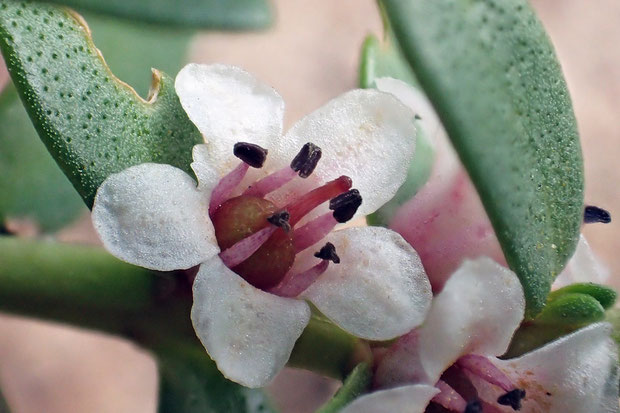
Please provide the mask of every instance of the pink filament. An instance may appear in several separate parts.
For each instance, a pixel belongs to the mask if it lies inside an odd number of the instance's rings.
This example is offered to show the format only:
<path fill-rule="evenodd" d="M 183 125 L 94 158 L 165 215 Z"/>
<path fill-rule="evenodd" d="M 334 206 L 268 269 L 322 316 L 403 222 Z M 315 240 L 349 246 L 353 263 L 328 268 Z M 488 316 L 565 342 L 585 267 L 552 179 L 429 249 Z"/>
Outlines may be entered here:
<path fill-rule="evenodd" d="M 232 268 L 244 261 L 257 251 L 270 237 L 278 228 L 274 226 L 270 225 L 269 226 L 260 230 L 236 243 L 232 246 L 219 254 L 220 257 L 224 263 L 228 268 Z"/>
<path fill-rule="evenodd" d="M 292 202 L 284 208 L 290 213 L 290 225 L 293 226 L 308 213 L 318 206 L 327 201 L 349 190 L 352 186 L 352 182 L 350 178 L 346 176 L 340 176 L 340 177 L 325 184 L 303 195 Z"/>
<path fill-rule="evenodd" d="M 211 216 L 219 206 L 229 198 L 230 194 L 244 178 L 249 168 L 248 164 L 241 162 L 238 166 L 221 179 L 212 192 L 209 207 L 209 213 Z"/>
<path fill-rule="evenodd" d="M 276 287 L 272 288 L 269 292 L 276 295 L 284 297 L 296 297 L 309 287 L 319 276 L 325 272 L 329 265 L 329 260 L 322 260 L 320 263 L 309 269 L 301 273 L 293 274 L 290 271 Z"/>
<path fill-rule="evenodd" d="M 497 386 L 507 392 L 517 388 L 508 377 L 484 356 L 469 354 L 458 359 L 456 364 L 460 367 L 481 378 L 489 383 Z"/>
<path fill-rule="evenodd" d="M 252 196 L 263 197 L 281 187 L 292 180 L 298 174 L 288 166 L 265 177 L 251 185 L 243 194 Z"/>
<path fill-rule="evenodd" d="M 329 212 L 311 221 L 294 231 L 293 237 L 296 254 L 315 244 L 329 234 L 330 232 L 338 223 L 331 212 Z"/>
<path fill-rule="evenodd" d="M 464 412 L 467 406 L 467 403 L 460 394 L 459 394 L 450 386 L 445 382 L 440 380 L 436 383 L 435 387 L 439 389 L 441 393 L 439 393 L 433 397 L 432 401 L 440 405 L 449 410 L 456 412 Z"/>

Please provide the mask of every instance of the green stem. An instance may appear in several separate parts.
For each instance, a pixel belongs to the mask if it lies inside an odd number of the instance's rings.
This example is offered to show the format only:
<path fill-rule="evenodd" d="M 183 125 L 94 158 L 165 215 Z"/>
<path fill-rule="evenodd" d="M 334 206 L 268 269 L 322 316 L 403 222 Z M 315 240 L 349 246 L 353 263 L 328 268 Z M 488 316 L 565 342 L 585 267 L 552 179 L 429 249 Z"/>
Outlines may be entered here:
<path fill-rule="evenodd" d="M 100 248 L 72 245 L 0 235 L 0 311 L 71 324 L 129 338 L 156 352 L 171 338 L 200 349 L 201 353 L 206 355 L 194 333 L 189 316 L 192 303 L 191 287 L 184 273 L 157 273 L 122 262 Z M 291 365 L 319 372 L 340 379 L 361 359 L 367 359 L 366 346 L 360 341 L 319 317 L 314 316 L 298 342 L 291 358 Z"/>

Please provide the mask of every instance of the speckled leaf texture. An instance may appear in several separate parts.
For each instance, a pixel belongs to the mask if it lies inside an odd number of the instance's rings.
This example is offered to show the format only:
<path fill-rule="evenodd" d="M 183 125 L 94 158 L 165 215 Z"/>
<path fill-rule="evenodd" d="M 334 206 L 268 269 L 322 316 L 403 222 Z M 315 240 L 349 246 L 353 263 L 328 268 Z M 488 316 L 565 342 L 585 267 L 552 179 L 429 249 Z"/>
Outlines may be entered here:
<path fill-rule="evenodd" d="M 533 316 L 543 308 L 551 283 L 576 248 L 583 206 L 583 165 L 575 118 L 561 69 L 546 33 L 526 0 L 384 0 L 385 9 L 399 43 L 418 80 L 434 105 L 477 189 L 495 229 L 510 267 L 517 273 L 524 287 L 527 303 L 527 316 Z"/>
<path fill-rule="evenodd" d="M 189 172 L 192 145 L 202 141 L 200 134 L 186 116 L 175 93 L 173 78 L 154 70 L 152 88 L 148 102 L 139 97 L 132 88 L 117 79 L 108 68 L 92 41 L 88 27 L 80 16 L 65 8 L 37 3 L 0 0 L 0 47 L 15 85 L 37 131 L 50 152 L 88 206 L 91 206 L 97 188 L 106 177 L 134 165 L 147 162 L 168 163 Z"/>
<path fill-rule="evenodd" d="M 244 29 L 257 29 L 264 28 L 270 25 L 272 21 L 272 12 L 267 0 L 46 0 L 54 3 L 67 5 L 80 11 L 85 10 L 109 15 L 154 23 L 188 27 L 231 30 Z"/>

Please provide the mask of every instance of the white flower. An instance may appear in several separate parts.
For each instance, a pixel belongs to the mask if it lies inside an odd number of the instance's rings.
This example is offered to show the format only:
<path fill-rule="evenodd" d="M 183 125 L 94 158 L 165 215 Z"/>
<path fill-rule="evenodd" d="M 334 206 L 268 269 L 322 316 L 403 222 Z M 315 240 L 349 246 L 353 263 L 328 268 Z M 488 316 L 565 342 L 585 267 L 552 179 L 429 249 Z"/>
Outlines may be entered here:
<path fill-rule="evenodd" d="M 249 387 L 265 386 L 284 365 L 311 315 L 307 299 L 336 324 L 358 337 L 381 341 L 402 335 L 422 322 L 431 303 L 430 285 L 416 252 L 397 233 L 381 228 L 349 228 L 329 233 L 332 228 L 355 212 L 362 215 L 373 212 L 392 197 L 403 181 L 414 147 L 413 113 L 390 94 L 368 90 L 355 90 L 340 96 L 300 121 L 282 137 L 283 101 L 278 94 L 244 71 L 232 66 L 188 64 L 177 76 L 176 90 L 184 109 L 205 138 L 206 144 L 194 146 L 192 168 L 199 182 L 171 165 L 142 164 L 110 176 L 99 188 L 93 208 L 93 222 L 107 250 L 127 262 L 155 270 L 185 269 L 201 265 L 194 283 L 192 319 L 196 333 L 224 376 Z M 331 199 L 331 212 L 324 204 Z M 350 189 L 352 181 L 359 193 Z"/>
<path fill-rule="evenodd" d="M 363 412 L 424 412 L 431 400 L 451 411 L 466 412 L 486 411 L 491 412 L 509 412 L 520 407 L 522 412 L 557 413 L 618 412 L 618 385 L 616 344 L 610 337 L 610 326 L 605 323 L 593 324 L 515 359 L 503 360 L 496 358 L 507 350 L 512 336 L 522 319 L 525 305 L 522 289 L 515 274 L 487 258 L 482 258 L 474 261 L 466 261 L 447 281 L 443 290 L 434 298 L 428 317 L 421 327 L 398 340 L 380 360 L 375 378 L 377 387 L 383 389 L 360 398 L 347 407 L 342 413 Z M 450 380 L 470 382 L 470 392 L 462 394 L 449 385 Z M 388 410 L 382 407 L 389 399 L 393 404 L 395 399 L 399 401 Z"/>

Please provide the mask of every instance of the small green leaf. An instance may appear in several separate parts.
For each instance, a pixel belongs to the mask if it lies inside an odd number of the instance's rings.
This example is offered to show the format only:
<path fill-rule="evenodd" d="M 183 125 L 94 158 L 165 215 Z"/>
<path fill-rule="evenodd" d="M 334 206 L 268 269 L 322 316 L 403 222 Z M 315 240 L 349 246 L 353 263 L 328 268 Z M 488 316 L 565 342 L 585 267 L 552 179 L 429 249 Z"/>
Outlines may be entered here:
<path fill-rule="evenodd" d="M 575 118 L 564 79 L 550 42 L 542 26 L 526 0 L 492 0 L 484 1 L 458 0 L 383 0 L 385 10 L 403 53 L 438 113 L 459 155 L 477 188 L 497 235 L 509 265 L 518 275 L 524 288 L 527 304 L 527 316 L 532 317 L 543 308 L 552 282 L 574 251 L 577 243 L 583 208 L 583 165 Z"/>
<path fill-rule="evenodd" d="M 134 20 L 186 27 L 190 26 L 203 28 L 233 30 L 248 29 L 258 29 L 268 27 L 272 22 L 272 12 L 267 0 L 184 0 L 180 1 L 172 0 L 68 0 L 47 0 L 51 2 L 76 8 L 81 11 L 90 11 Z"/>
<path fill-rule="evenodd" d="M 13 86 L 8 84 L 0 96 L 0 223 L 7 218 L 33 219 L 44 233 L 59 229 L 73 220 L 81 211 L 86 210 L 82 201 L 66 177 L 58 167 L 41 142 Z"/>
<path fill-rule="evenodd" d="M 600 303 L 590 295 L 577 293 L 566 293 L 549 300 L 543 311 L 533 320 L 538 324 L 566 325 L 579 326 L 602 320 L 605 313 L 604 309 Z"/>
<path fill-rule="evenodd" d="M 419 87 L 414 74 L 395 43 L 395 39 L 387 21 L 384 20 L 384 39 L 383 43 L 375 35 L 369 35 L 363 43 L 359 67 L 359 85 L 363 88 L 376 88 L 375 79 L 383 77 L 389 77 L 401 80 L 414 87 Z M 416 140 L 416 151 L 410 165 L 405 182 L 399 189 L 395 196 L 374 213 L 367 217 L 368 223 L 372 225 L 387 226 L 399 207 L 412 198 L 428 179 L 433 165 L 434 153 L 433 147 L 429 142 L 430 137 L 426 136 L 423 130 L 418 126 Z"/>
<path fill-rule="evenodd" d="M 259 390 L 246 388 L 225 379 L 204 351 L 198 352 L 192 347 L 174 349 L 174 353 L 159 354 L 159 366 L 160 380 L 158 413 L 217 413 L 224 412 L 247 413 L 269 413 L 274 411 L 264 394 Z"/>
<path fill-rule="evenodd" d="M 509 348 L 502 358 L 507 359 L 518 357 L 526 353 L 541 347 L 548 343 L 577 330 L 581 326 L 544 324 L 539 324 L 531 322 L 526 322 L 519 327 L 513 336 Z"/>
<path fill-rule="evenodd" d="M 97 188 L 106 177 L 130 166 L 146 162 L 167 163 L 189 172 L 192 145 L 202 141 L 201 135 L 185 114 L 174 91 L 173 78 L 154 70 L 151 95 L 148 101 L 143 100 L 128 86 L 113 75 L 92 42 L 89 29 L 81 17 L 67 9 L 36 3 L 18 3 L 8 0 L 0 0 L 0 46 L 12 78 L 27 110 L 43 142 L 89 207 L 92 203 Z"/>
<path fill-rule="evenodd" d="M 613 288 L 595 283 L 575 283 L 554 291 L 549 294 L 548 301 L 553 301 L 563 295 L 573 293 L 585 294 L 590 296 L 597 300 L 604 309 L 606 310 L 612 307 L 617 298 L 617 293 Z"/>
<path fill-rule="evenodd" d="M 343 409 L 348 404 L 366 392 L 370 386 L 372 378 L 372 373 L 369 365 L 365 363 L 361 363 L 351 372 L 345 380 L 342 386 L 334 396 L 334 397 L 319 409 L 316 413 L 336 413 Z"/>

